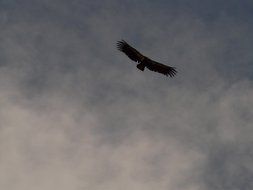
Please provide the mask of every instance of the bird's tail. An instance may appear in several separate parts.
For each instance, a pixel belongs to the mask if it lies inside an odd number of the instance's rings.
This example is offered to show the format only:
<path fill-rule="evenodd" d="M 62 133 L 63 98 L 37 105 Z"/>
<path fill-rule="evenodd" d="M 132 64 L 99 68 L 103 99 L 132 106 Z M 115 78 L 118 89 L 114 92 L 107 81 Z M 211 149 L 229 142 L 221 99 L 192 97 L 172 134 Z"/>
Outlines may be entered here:
<path fill-rule="evenodd" d="M 136 67 L 142 71 L 144 71 L 145 67 L 145 65 L 141 63 L 139 65 L 138 63 Z"/>

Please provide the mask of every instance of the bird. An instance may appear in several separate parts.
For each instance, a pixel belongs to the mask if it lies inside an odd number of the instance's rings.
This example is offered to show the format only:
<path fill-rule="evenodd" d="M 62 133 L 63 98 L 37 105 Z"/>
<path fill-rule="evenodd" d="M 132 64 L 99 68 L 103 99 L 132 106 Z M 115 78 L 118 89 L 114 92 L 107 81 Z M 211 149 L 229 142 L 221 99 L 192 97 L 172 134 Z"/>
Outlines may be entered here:
<path fill-rule="evenodd" d="M 127 43 L 126 41 L 123 40 L 117 41 L 117 49 L 122 52 L 126 54 L 130 59 L 138 63 L 136 67 L 143 72 L 146 66 L 149 70 L 160 73 L 166 76 L 174 77 L 176 75 L 177 71 L 175 67 L 168 66 L 161 63 L 159 63 L 143 55 L 138 51 Z"/>

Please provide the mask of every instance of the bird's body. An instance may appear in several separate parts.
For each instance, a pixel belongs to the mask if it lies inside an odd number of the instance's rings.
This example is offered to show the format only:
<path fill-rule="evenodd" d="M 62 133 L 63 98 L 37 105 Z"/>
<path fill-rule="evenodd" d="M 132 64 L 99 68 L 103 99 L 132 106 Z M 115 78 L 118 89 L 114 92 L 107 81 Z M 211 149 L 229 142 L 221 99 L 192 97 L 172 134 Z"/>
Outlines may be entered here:
<path fill-rule="evenodd" d="M 132 60 L 136 62 L 138 62 L 137 67 L 139 69 L 143 72 L 146 66 L 149 70 L 156 72 L 158 72 L 167 76 L 169 75 L 171 77 L 175 76 L 177 72 L 176 69 L 176 68 L 162 64 L 152 60 L 149 58 L 145 56 L 144 56 L 134 48 L 129 45 L 128 43 L 123 40 L 122 41 L 118 41 L 117 46 L 118 50 L 122 51 L 124 53 Z"/>

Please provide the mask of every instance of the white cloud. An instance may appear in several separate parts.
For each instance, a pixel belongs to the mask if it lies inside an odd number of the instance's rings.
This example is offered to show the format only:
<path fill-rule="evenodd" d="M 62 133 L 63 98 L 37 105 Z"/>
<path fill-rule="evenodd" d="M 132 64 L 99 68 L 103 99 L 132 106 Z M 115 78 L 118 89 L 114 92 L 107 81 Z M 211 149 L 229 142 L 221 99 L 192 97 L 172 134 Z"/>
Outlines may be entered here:
<path fill-rule="evenodd" d="M 0 171 L 0 189 L 34 189 L 186 189 L 252 189 L 252 163 L 252 121 L 253 91 L 250 76 L 244 76 L 244 72 L 229 67 L 225 64 L 238 49 L 234 45 L 249 47 L 245 36 L 250 36 L 250 27 L 245 23 L 226 22 L 229 15 L 218 19 L 215 24 L 193 15 L 174 10 L 172 14 L 163 7 L 147 5 L 141 8 L 138 3 L 130 9 L 112 1 L 99 6 L 95 3 L 86 5 L 97 9 L 83 13 L 87 8 L 81 1 L 74 1 L 73 4 L 45 1 L 42 7 L 27 4 L 20 10 L 9 10 L 5 12 L 7 21 L 1 24 L 4 28 L 0 33 L 1 42 L 0 93 Z M 149 71 L 140 72 L 128 58 L 116 50 L 115 41 L 123 38 L 154 59 L 177 67 L 179 71 L 176 78 L 171 79 Z M 247 49 L 239 55 L 245 55 L 244 66 L 250 59 L 251 52 Z M 42 12 L 25 12 L 33 7 Z M 233 65 L 240 68 L 240 62 L 235 58 Z M 13 15 L 25 15 L 15 21 Z M 233 72 L 235 78 L 230 74 L 224 73 Z M 36 14 L 32 20 L 27 19 Z M 224 63 L 221 67 L 218 62 Z"/>

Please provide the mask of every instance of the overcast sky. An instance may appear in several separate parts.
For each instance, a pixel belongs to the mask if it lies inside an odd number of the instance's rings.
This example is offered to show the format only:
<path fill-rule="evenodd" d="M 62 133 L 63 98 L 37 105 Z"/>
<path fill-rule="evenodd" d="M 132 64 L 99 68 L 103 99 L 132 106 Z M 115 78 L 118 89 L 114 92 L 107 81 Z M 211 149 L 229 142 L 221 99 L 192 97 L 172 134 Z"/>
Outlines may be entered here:
<path fill-rule="evenodd" d="M 253 184 L 253 47 L 253 0 L 247 0 L 149 0 L 127 0 L 123 1 L 109 0 L 0 0 L 0 172 L 0 189 L 11 190 L 156 190 L 253 190 Z M 177 68 L 178 74 L 174 79 L 146 70 L 142 72 L 136 68 L 136 64 L 116 49 L 116 40 L 125 40 L 144 54 L 157 61 Z"/>

